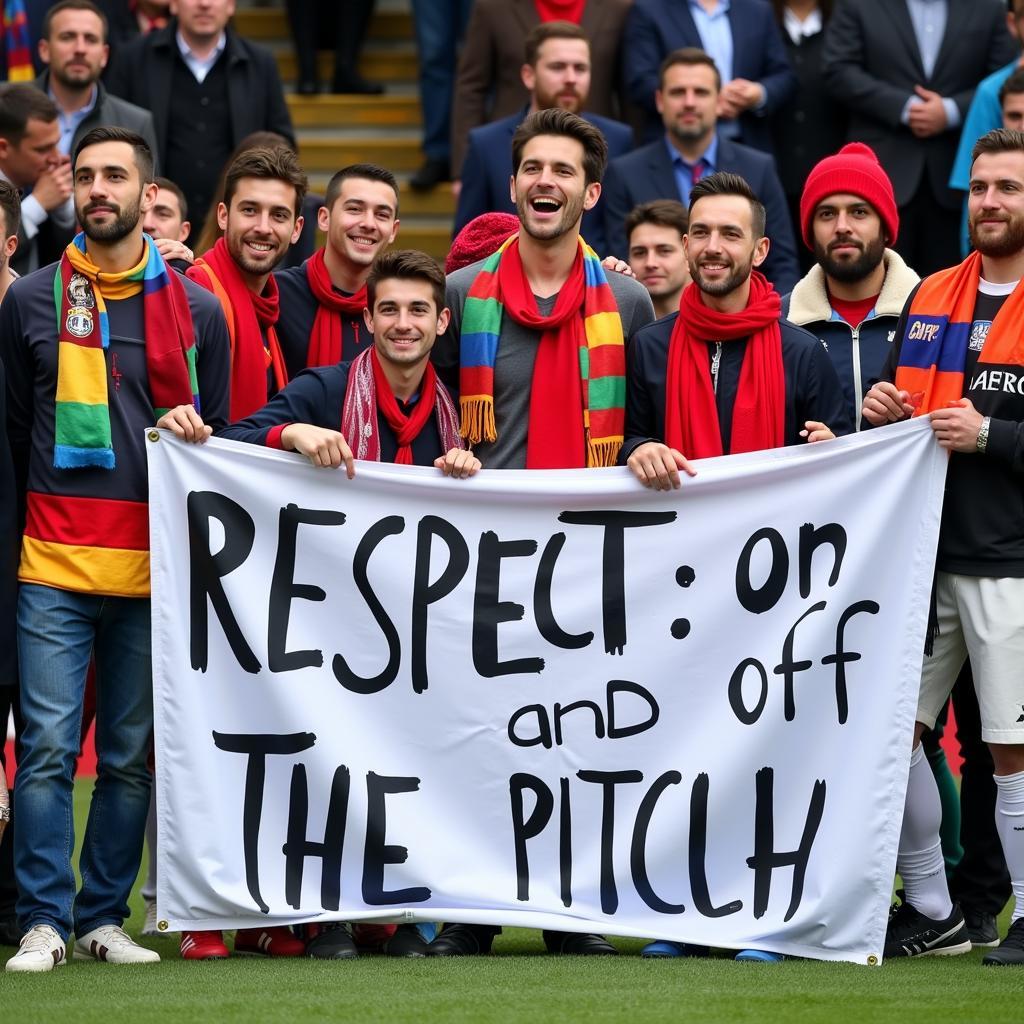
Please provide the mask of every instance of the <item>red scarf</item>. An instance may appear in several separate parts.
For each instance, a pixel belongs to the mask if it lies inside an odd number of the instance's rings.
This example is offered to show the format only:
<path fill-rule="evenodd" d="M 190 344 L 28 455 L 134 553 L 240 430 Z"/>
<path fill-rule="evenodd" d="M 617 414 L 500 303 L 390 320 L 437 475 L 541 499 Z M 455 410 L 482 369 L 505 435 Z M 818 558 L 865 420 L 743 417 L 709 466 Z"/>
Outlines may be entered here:
<path fill-rule="evenodd" d="M 579 25 L 587 0 L 535 0 L 535 6 L 541 22 L 556 21 L 567 21 Z"/>
<path fill-rule="evenodd" d="M 691 282 L 683 291 L 680 310 L 670 340 L 667 367 L 665 429 L 665 443 L 692 459 L 723 455 L 716 400 L 708 367 L 706 341 L 726 342 L 749 337 L 733 406 L 730 453 L 757 451 L 784 446 L 785 384 L 780 332 L 781 298 L 763 276 L 755 270 L 751 276 L 749 302 L 741 313 L 720 313 L 704 305 L 698 287 Z"/>
<path fill-rule="evenodd" d="M 586 347 L 583 310 L 585 287 L 583 251 L 580 247 L 568 279 L 559 291 L 551 313 L 547 318 L 541 315 L 521 261 L 518 244 L 514 241 L 506 250 L 498 266 L 499 290 L 505 314 L 521 325 L 542 333 L 536 354 L 531 387 L 527 447 L 527 469 L 585 468 L 587 449 L 584 420 L 581 411 L 583 402 L 579 352 Z"/>
<path fill-rule="evenodd" d="M 411 414 L 405 413 L 401 408 L 384 373 L 375 349 L 370 349 L 370 357 L 374 378 L 378 408 L 395 434 L 399 446 L 395 459 L 395 464 L 413 465 L 412 443 L 418 436 L 435 411 L 437 378 L 433 365 L 428 361 L 421 383 L 419 400 Z"/>
<path fill-rule="evenodd" d="M 276 281 L 271 274 L 261 295 L 255 295 L 247 286 L 237 266 L 227 250 L 226 241 L 222 238 L 187 271 L 187 276 L 214 294 L 220 302 L 227 323 L 231 347 L 231 377 L 230 418 L 233 423 L 245 418 L 266 404 L 269 398 L 267 380 L 268 369 L 272 369 L 277 390 L 282 390 L 289 380 L 274 325 L 279 317 L 279 295 Z"/>
<path fill-rule="evenodd" d="M 342 358 L 343 315 L 360 318 L 366 304 L 366 285 L 351 296 L 341 295 L 333 286 L 325 262 L 325 248 L 320 248 L 305 264 L 306 274 L 309 287 L 318 305 L 309 341 L 307 367 L 329 366 L 340 362 Z M 358 320 L 354 324 L 356 338 L 358 343 Z"/>

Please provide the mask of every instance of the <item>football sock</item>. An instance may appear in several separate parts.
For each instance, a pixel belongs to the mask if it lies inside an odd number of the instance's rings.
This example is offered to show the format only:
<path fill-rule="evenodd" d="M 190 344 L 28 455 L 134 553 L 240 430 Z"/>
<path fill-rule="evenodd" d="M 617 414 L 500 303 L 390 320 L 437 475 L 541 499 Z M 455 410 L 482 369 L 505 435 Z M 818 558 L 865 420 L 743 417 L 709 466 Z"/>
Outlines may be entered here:
<path fill-rule="evenodd" d="M 943 921 L 952 911 L 939 835 L 942 814 L 938 788 L 920 743 L 912 752 L 904 813 L 897 857 L 897 870 L 902 879 L 906 901 L 926 917 Z"/>
<path fill-rule="evenodd" d="M 1012 885 L 1015 901 L 1012 920 L 1016 921 L 1024 916 L 1024 771 L 1011 775 L 993 777 L 997 787 L 995 811 L 996 826 L 1002 845 Z"/>

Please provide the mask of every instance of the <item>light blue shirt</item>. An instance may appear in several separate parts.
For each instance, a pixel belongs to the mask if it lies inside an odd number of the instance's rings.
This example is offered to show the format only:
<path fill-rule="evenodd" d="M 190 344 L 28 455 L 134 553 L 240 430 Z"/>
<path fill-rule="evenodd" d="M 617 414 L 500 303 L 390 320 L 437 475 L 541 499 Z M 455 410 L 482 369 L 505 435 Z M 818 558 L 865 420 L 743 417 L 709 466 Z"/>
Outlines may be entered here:
<path fill-rule="evenodd" d="M 701 174 L 697 177 L 702 177 L 714 173 L 717 169 L 717 135 L 713 134 L 710 143 L 702 156 L 694 163 L 687 163 L 666 136 L 665 140 L 675 177 L 680 200 L 684 206 L 689 206 L 690 193 L 694 184 L 694 173 L 697 166 L 701 165 Z"/>
<path fill-rule="evenodd" d="M 82 121 L 94 110 L 98 97 L 98 89 L 94 84 L 91 96 L 87 104 L 78 110 L 68 113 L 61 108 L 52 91 L 48 90 L 49 95 L 57 107 L 58 111 L 58 122 L 61 134 L 58 143 L 58 148 L 62 155 L 70 156 L 71 146 L 74 135 Z"/>
<path fill-rule="evenodd" d="M 730 24 L 727 15 L 730 8 L 730 0 L 720 0 L 714 12 L 709 14 L 697 0 L 688 0 L 690 12 L 705 52 L 713 59 L 724 84 L 733 79 L 734 43 Z M 718 129 L 725 137 L 734 137 L 739 135 L 739 126 L 735 120 L 719 121 Z"/>
<path fill-rule="evenodd" d="M 223 52 L 226 46 L 226 34 L 222 32 L 218 41 L 212 52 L 205 58 L 196 57 L 179 30 L 176 34 L 177 43 L 181 57 L 193 75 L 199 83 L 203 82 Z"/>
<path fill-rule="evenodd" d="M 947 22 L 948 8 L 948 0 L 906 0 L 908 11 L 921 57 L 923 69 L 928 80 L 932 77 L 942 43 Z M 953 99 L 945 97 L 941 100 L 946 111 L 947 129 L 954 129 L 960 125 L 961 119 L 959 109 Z M 904 106 L 901 117 L 903 123 L 908 125 L 910 108 L 923 102 L 916 94 L 908 98 Z"/>

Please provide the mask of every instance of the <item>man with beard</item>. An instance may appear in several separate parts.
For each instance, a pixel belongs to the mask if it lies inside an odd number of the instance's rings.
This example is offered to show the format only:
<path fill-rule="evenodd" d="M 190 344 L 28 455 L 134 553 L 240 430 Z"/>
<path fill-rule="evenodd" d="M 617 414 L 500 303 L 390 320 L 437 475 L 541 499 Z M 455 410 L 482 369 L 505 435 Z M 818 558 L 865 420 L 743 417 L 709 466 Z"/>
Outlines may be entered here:
<path fill-rule="evenodd" d="M 626 124 L 585 112 L 591 81 L 591 49 L 587 35 L 578 25 L 563 21 L 550 21 L 536 26 L 526 38 L 525 59 L 521 72 L 523 82 L 530 93 L 529 105 L 519 113 L 471 130 L 461 175 L 461 184 L 453 234 L 457 235 L 465 225 L 479 215 L 494 211 L 515 212 L 514 200 L 510 195 L 510 146 L 515 131 L 528 115 L 538 110 L 561 109 L 574 112 L 604 133 L 609 155 L 615 157 L 628 153 L 632 147 L 632 131 Z M 584 214 L 583 234 L 598 255 L 605 255 L 606 243 L 601 205 L 599 201 Z"/>
<path fill-rule="evenodd" d="M 862 143 L 851 143 L 818 163 L 809 174 L 801 197 L 800 218 L 803 240 L 814 253 L 817 263 L 783 300 L 783 317 L 817 335 L 827 349 L 840 380 L 851 416 L 859 429 L 861 403 L 870 384 L 877 379 L 890 350 L 896 323 L 908 296 L 919 279 L 892 248 L 900 225 L 891 182 L 870 148 Z"/>
<path fill-rule="evenodd" d="M 367 350 L 373 338 L 364 331 L 363 314 L 367 304 L 366 282 L 377 254 L 394 241 L 399 229 L 397 180 L 389 170 L 370 164 L 356 164 L 343 168 L 330 179 L 318 217 L 318 227 L 326 234 L 326 244 L 299 266 L 278 271 L 274 275 L 280 294 L 281 315 L 278 332 L 286 368 L 290 377 L 307 367 L 330 366 L 344 360 L 348 362 Z"/>
<path fill-rule="evenodd" d="M 234 422 L 254 413 L 287 384 L 288 375 L 276 328 L 280 313 L 278 286 L 272 271 L 301 233 L 303 220 L 299 213 L 307 187 L 307 179 L 291 149 L 283 147 L 247 149 L 230 164 L 225 179 L 224 200 L 217 206 L 218 223 L 224 236 L 186 272 L 189 277 L 216 295 L 226 318 L 232 351 L 230 420 Z"/>
<path fill-rule="evenodd" d="M 862 415 L 873 426 L 927 413 L 939 444 L 950 451 L 936 565 L 934 625 L 924 656 L 905 808 L 896 866 L 904 884 L 904 901 L 890 917 L 884 956 L 951 955 L 972 948 L 961 910 L 950 900 L 939 840 L 941 810 L 936 786 L 923 754 L 921 735 L 934 724 L 966 659 L 970 660 L 981 711 L 982 735 L 992 753 L 997 791 L 995 816 L 1016 903 L 1007 937 L 981 961 L 990 965 L 1024 965 L 1024 720 L 1019 669 L 1024 652 L 1024 521 L 1021 514 L 1021 476 L 1024 464 L 1024 360 L 1019 339 L 1024 297 L 1019 281 L 1024 275 L 1024 133 L 998 128 L 975 144 L 968 197 L 969 233 L 975 251 L 959 265 L 926 278 L 911 296 L 897 326 L 897 338 L 881 378 L 866 395 Z"/>
<path fill-rule="evenodd" d="M 710 56 L 701 49 L 685 48 L 670 53 L 663 62 L 655 101 L 664 126 L 664 134 L 653 142 L 610 162 L 604 184 L 605 229 L 610 253 L 625 259 L 628 244 L 624 227 L 627 214 L 640 203 L 669 198 L 689 204 L 691 187 L 703 177 L 717 171 L 726 171 L 744 178 L 767 210 L 767 233 L 773 241 L 764 265 L 764 274 L 781 294 L 791 289 L 800 276 L 789 213 L 772 156 L 718 134 L 718 111 L 722 87 L 720 71 Z"/>
<path fill-rule="evenodd" d="M 128 914 L 128 897 L 138 872 L 151 786 L 148 760 L 152 733 L 147 472 L 143 429 L 168 408 L 201 401 L 207 420 L 223 426 L 227 415 L 228 339 L 219 308 L 208 294 L 167 267 L 141 222 L 154 198 L 152 155 L 142 137 L 123 128 L 96 128 L 80 141 L 73 160 L 75 214 L 83 227 L 58 262 L 14 282 L 0 307 L 0 352 L 7 376 L 7 427 L 25 519 L 19 569 L 18 638 L 23 726 L 19 755 L 15 869 L 19 889 L 18 916 L 24 935 L 6 970 L 38 973 L 66 963 L 69 933 L 75 933 L 74 957 L 117 963 L 149 963 L 160 956 L 139 946 L 119 927 Z M 96 739 L 98 770 L 80 862 L 81 885 L 76 895 L 72 788 L 86 674 L 91 655 L 97 664 Z"/>
<path fill-rule="evenodd" d="M 682 290 L 690 279 L 683 243 L 687 228 L 687 209 L 676 200 L 659 200 L 643 204 L 631 210 L 625 225 L 628 241 L 628 262 L 636 277 L 647 289 L 653 301 L 656 317 L 660 318 L 678 311 Z"/>

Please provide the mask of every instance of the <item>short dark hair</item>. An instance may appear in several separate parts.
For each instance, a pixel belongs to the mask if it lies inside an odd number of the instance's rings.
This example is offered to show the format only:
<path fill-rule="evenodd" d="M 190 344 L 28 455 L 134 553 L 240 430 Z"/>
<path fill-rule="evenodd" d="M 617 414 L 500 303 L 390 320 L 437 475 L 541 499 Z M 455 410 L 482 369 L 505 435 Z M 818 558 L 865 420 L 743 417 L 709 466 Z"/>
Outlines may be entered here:
<path fill-rule="evenodd" d="M 19 82 L 0 85 L 0 138 L 6 139 L 10 145 L 18 146 L 26 135 L 28 120 L 37 120 L 47 123 L 54 123 L 58 117 L 58 109 L 48 95 L 33 84 Z"/>
<path fill-rule="evenodd" d="M 154 164 L 152 152 L 147 142 L 140 134 L 124 128 L 113 126 L 103 126 L 92 129 L 83 136 L 75 148 L 72 162 L 73 170 L 77 165 L 80 155 L 85 148 L 103 143 L 116 142 L 124 143 L 130 146 L 133 152 L 133 158 L 143 183 L 151 183 L 154 178 Z"/>
<path fill-rule="evenodd" d="M 1 241 L 12 235 L 17 235 L 20 227 L 21 219 L 21 199 L 18 189 L 11 183 L 5 179 L 0 179 L 0 211 L 4 219 L 4 231 Z"/>
<path fill-rule="evenodd" d="M 683 47 L 670 52 L 663 60 L 659 70 L 659 89 L 664 88 L 665 75 L 670 68 L 677 65 L 692 66 L 709 66 L 713 72 L 716 86 L 716 90 L 721 90 L 721 74 L 712 57 L 702 49 L 695 47 Z"/>
<path fill-rule="evenodd" d="M 513 173 L 517 175 L 522 159 L 522 153 L 527 143 L 537 136 L 546 135 L 566 136 L 578 140 L 585 150 L 583 163 L 586 185 L 601 181 L 607 164 L 608 148 L 607 143 L 601 131 L 585 120 L 572 112 L 559 108 L 551 108 L 531 113 L 516 129 L 512 142 L 512 155 Z"/>
<path fill-rule="evenodd" d="M 244 178 L 252 178 L 268 180 L 279 180 L 293 187 L 295 192 L 294 213 L 298 216 L 308 188 L 308 180 L 294 152 L 285 146 L 251 148 L 239 154 L 231 163 L 226 171 L 223 202 L 229 209 L 239 182 Z"/>
<path fill-rule="evenodd" d="M 177 201 L 179 206 L 181 219 L 184 223 L 188 218 L 188 210 L 187 201 L 184 192 L 177 183 L 167 177 L 159 176 L 155 176 L 154 181 L 158 188 L 168 191 L 175 195 Z"/>
<path fill-rule="evenodd" d="M 373 311 L 377 287 L 381 281 L 391 279 L 418 280 L 430 283 L 437 312 L 445 308 L 446 286 L 445 276 L 436 260 L 427 254 L 416 250 L 393 250 L 379 254 L 372 265 L 366 284 L 368 308 Z"/>
<path fill-rule="evenodd" d="M 1001 107 L 1007 96 L 1011 95 L 1024 93 L 1024 69 L 1016 69 L 1005 81 L 999 91 L 998 98 Z"/>
<path fill-rule="evenodd" d="M 981 155 L 988 155 L 1009 152 L 1024 152 L 1024 132 L 1017 130 L 998 128 L 990 131 L 979 138 L 972 149 L 971 158 L 972 165 Z"/>
<path fill-rule="evenodd" d="M 625 232 L 628 240 L 636 228 L 643 224 L 652 224 L 677 230 L 681 236 L 686 234 L 688 223 L 688 212 L 681 202 L 674 200 L 656 200 L 637 205 L 631 210 L 625 221 Z"/>
<path fill-rule="evenodd" d="M 335 173 L 328 183 L 323 204 L 329 211 L 340 194 L 342 185 L 348 179 L 362 179 L 380 182 L 389 186 L 395 192 L 395 216 L 398 217 L 399 201 L 399 186 L 395 175 L 389 170 L 374 164 L 366 163 L 357 163 L 345 167 Z"/>
<path fill-rule="evenodd" d="M 692 218 L 692 212 L 695 205 L 700 199 L 712 196 L 737 196 L 746 199 L 750 203 L 753 233 L 755 238 L 764 237 L 766 222 L 766 209 L 745 179 L 739 175 L 727 172 L 717 172 L 701 178 L 691 189 L 688 211 L 688 217 Z"/>
<path fill-rule="evenodd" d="M 540 47 L 543 43 L 552 39 L 567 39 L 582 40 L 590 46 L 589 35 L 577 24 L 566 21 L 549 21 L 539 23 L 526 36 L 524 48 L 524 60 L 526 64 L 532 67 L 536 66 Z"/>
<path fill-rule="evenodd" d="M 107 15 L 91 0 L 58 0 L 58 2 L 49 7 L 45 14 L 41 29 L 41 39 L 49 40 L 52 28 L 52 22 L 55 16 L 65 10 L 83 10 L 91 12 L 99 18 L 102 28 L 102 41 L 107 44 L 109 36 L 109 25 Z"/>

